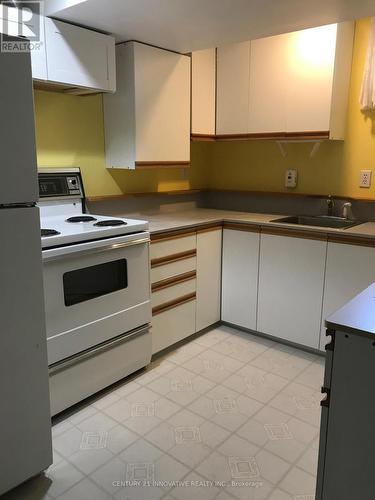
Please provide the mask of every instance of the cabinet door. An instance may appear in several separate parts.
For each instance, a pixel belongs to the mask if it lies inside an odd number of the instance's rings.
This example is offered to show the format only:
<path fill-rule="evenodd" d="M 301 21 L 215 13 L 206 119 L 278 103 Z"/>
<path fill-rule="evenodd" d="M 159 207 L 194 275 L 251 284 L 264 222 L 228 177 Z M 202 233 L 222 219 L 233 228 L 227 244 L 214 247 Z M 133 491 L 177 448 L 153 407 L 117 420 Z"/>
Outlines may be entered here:
<path fill-rule="evenodd" d="M 217 229 L 204 232 L 198 232 L 197 237 L 197 305 L 196 330 L 199 331 L 211 325 L 220 320 L 221 284 L 222 241 L 222 229 Z"/>
<path fill-rule="evenodd" d="M 215 114 L 216 92 L 216 48 L 203 50 L 192 52 L 191 68 L 192 74 L 192 92 L 191 103 L 192 117 L 191 130 L 192 134 L 215 135 Z"/>
<path fill-rule="evenodd" d="M 326 250 L 327 245 L 326 241 L 267 234 L 262 234 L 260 249 L 259 287 L 258 306 L 258 331 L 296 343 L 317 349 L 319 345 L 320 327 L 322 307 Z"/>
<path fill-rule="evenodd" d="M 288 35 L 287 50 L 286 72 L 288 81 L 286 104 L 286 132 L 329 131 L 330 127 L 331 105 L 335 59 L 337 24 L 292 33 Z"/>
<path fill-rule="evenodd" d="M 242 134 L 248 132 L 249 89 L 250 61 L 250 42 L 246 41 L 217 48 L 217 113 L 216 134 Z"/>
<path fill-rule="evenodd" d="M 43 80 L 47 80 L 46 48 L 45 50 L 44 18 L 34 13 L 31 19 L 21 24 L 22 15 L 19 9 L 14 7 L 7 7 L 3 5 L 0 5 L 0 32 L 12 36 L 22 36 L 26 38 L 32 34 L 37 37 L 37 40 L 32 39 L 32 43 L 30 53 L 31 57 L 32 75 L 33 79 Z"/>
<path fill-rule="evenodd" d="M 322 323 L 320 347 L 323 351 L 326 343 L 325 329 L 324 322 L 327 317 L 343 306 L 356 295 L 362 291 L 375 281 L 375 248 L 371 247 L 328 242 L 328 246 L 322 318 Z"/>
<path fill-rule="evenodd" d="M 223 253 L 222 276 L 222 320 L 233 324 L 254 330 L 257 328 L 256 322 L 257 310 L 258 276 L 259 256 L 259 232 L 244 231 L 228 229 L 224 229 L 223 234 Z"/>
<path fill-rule="evenodd" d="M 36 44 L 35 49 L 31 51 L 31 57 L 32 75 L 33 79 L 42 80 L 46 81 L 48 77 L 47 72 L 46 44 L 45 37 L 45 17 L 39 17 L 41 22 L 39 23 L 40 29 L 40 44 Z"/>
<path fill-rule="evenodd" d="M 139 43 L 134 43 L 135 86 L 136 144 L 136 162 L 172 162 L 189 161 L 190 157 L 190 57 L 178 54 Z"/>
<path fill-rule="evenodd" d="M 288 82 L 288 77 L 285 70 L 285 65 L 287 46 L 287 35 L 281 35 L 279 36 L 269 37 L 251 41 L 250 72 L 249 97 L 249 133 L 278 133 L 285 132 L 286 124 L 285 110 L 286 94 L 286 86 Z"/>
<path fill-rule="evenodd" d="M 113 90 L 113 83 L 110 79 L 113 73 L 112 68 L 114 49 L 114 39 L 109 36 L 52 19 L 46 18 L 45 23 L 48 76 L 49 80 L 56 82 L 102 90 Z"/>

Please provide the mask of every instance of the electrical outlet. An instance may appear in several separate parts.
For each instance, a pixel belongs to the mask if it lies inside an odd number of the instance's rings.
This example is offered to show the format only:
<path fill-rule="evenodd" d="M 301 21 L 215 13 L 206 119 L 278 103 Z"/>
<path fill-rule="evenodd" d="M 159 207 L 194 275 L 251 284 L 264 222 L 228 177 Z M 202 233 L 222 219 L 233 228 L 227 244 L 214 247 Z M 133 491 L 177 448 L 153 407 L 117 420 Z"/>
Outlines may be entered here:
<path fill-rule="evenodd" d="M 285 177 L 285 187 L 290 188 L 295 188 L 297 184 L 297 170 L 295 169 L 288 169 L 290 170 L 286 170 Z"/>
<path fill-rule="evenodd" d="M 371 184 L 372 170 L 361 170 L 360 173 L 360 180 L 359 187 L 368 188 L 372 185 Z"/>

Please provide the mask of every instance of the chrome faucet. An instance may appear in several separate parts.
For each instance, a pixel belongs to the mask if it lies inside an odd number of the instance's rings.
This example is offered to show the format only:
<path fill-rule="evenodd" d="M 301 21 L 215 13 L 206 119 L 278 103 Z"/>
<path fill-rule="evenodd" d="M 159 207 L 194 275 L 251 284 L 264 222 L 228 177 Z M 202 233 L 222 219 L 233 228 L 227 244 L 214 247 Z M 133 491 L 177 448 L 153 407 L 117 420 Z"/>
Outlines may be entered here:
<path fill-rule="evenodd" d="M 329 195 L 326 201 L 327 203 L 327 214 L 328 216 L 332 216 L 333 214 L 334 205 L 334 201 L 331 195 Z"/>
<path fill-rule="evenodd" d="M 350 219 L 350 215 L 352 204 L 349 202 L 347 202 L 343 204 L 342 211 L 342 217 L 346 219 Z"/>

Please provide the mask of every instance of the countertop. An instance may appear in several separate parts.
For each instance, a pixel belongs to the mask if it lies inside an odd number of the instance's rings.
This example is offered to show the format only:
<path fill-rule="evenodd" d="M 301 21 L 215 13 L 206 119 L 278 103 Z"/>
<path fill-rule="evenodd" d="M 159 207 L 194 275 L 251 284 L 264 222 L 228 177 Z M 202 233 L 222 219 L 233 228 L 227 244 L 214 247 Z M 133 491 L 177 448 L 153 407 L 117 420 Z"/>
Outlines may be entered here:
<path fill-rule="evenodd" d="M 266 214 L 213 209 L 195 208 L 196 209 L 163 211 L 156 212 L 148 211 L 133 213 L 115 214 L 127 218 L 140 219 L 149 221 L 149 226 L 151 234 L 155 234 L 183 229 L 193 228 L 210 223 L 233 222 L 239 222 L 271 227 L 280 227 L 303 231 L 317 232 L 323 234 L 338 234 L 346 236 L 351 236 L 367 238 L 375 238 L 375 222 L 368 222 L 346 229 L 324 228 L 312 226 L 278 223 L 271 223 L 272 220 L 286 216 L 291 214 Z"/>
<path fill-rule="evenodd" d="M 340 309 L 328 317 L 326 321 L 326 326 L 331 329 L 352 333 L 357 333 L 362 335 L 371 336 L 375 335 L 375 282 Z"/>

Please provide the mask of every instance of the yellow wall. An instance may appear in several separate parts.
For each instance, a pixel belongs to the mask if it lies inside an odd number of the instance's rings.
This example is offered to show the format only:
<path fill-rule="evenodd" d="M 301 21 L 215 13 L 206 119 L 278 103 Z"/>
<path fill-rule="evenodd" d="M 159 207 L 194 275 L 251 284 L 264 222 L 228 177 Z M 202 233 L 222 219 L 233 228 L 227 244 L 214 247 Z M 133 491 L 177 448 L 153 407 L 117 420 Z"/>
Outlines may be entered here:
<path fill-rule="evenodd" d="M 107 170 L 105 166 L 102 96 L 98 95 L 82 97 L 38 90 L 34 93 L 35 105 L 38 167 L 67 167 L 76 166 L 81 168 L 87 196 L 114 195 L 129 192 L 164 191 L 204 187 L 206 183 L 204 177 L 204 165 L 207 165 L 209 151 L 206 144 L 194 144 L 192 150 L 192 159 L 191 168 L 185 173 L 183 169 L 165 169 L 137 171 L 121 170 Z"/>
<path fill-rule="evenodd" d="M 359 111 L 359 95 L 370 25 L 370 19 L 363 19 L 357 23 L 354 51 L 346 140 L 342 142 L 326 141 L 314 157 L 310 158 L 311 144 L 286 144 L 287 157 L 283 158 L 275 142 L 267 141 L 212 143 L 192 143 L 192 159 L 191 168 L 185 172 L 181 169 L 165 169 L 144 171 L 110 170 L 105 169 L 102 95 L 79 97 L 44 91 L 35 91 L 38 166 L 81 166 L 88 197 L 130 192 L 161 191 L 204 187 L 230 189 L 276 191 L 284 191 L 284 176 L 286 168 L 297 168 L 299 176 L 298 185 L 292 192 L 339 195 L 375 198 L 375 171 L 372 189 L 359 189 L 358 182 L 360 169 L 375 169 L 375 113 L 364 114 Z"/>
<path fill-rule="evenodd" d="M 312 144 L 286 144 L 287 157 L 283 158 L 275 142 L 260 141 L 231 143 L 214 143 L 207 186 L 214 188 L 271 191 L 289 191 L 284 186 L 285 169 L 298 168 L 298 187 L 290 191 L 299 193 L 322 194 L 329 194 L 368 198 L 375 198 L 375 113 L 362 114 L 359 107 L 359 98 L 370 25 L 370 19 L 363 19 L 357 22 L 355 38 L 348 115 L 346 140 L 343 142 L 325 141 L 316 155 L 310 159 Z M 374 169 L 373 186 L 369 189 L 358 188 L 360 169 Z"/>

